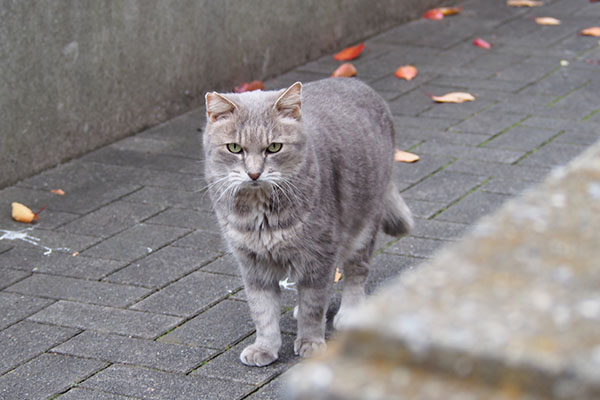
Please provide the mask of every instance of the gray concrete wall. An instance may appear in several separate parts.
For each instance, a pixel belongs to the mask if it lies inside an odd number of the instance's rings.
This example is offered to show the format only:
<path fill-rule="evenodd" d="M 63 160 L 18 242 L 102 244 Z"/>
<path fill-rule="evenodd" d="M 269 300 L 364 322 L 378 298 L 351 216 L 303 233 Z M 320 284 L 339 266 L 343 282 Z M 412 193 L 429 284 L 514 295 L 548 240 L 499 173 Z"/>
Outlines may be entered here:
<path fill-rule="evenodd" d="M 146 127 L 154 125 L 202 104 L 204 91 L 211 89 L 230 89 L 234 83 L 271 77 L 292 67 L 415 17 L 440 0 L 221 0 L 140 0 L 118 1 L 72 0 L 50 1 L 0 0 L 0 188 L 4 186 Z"/>

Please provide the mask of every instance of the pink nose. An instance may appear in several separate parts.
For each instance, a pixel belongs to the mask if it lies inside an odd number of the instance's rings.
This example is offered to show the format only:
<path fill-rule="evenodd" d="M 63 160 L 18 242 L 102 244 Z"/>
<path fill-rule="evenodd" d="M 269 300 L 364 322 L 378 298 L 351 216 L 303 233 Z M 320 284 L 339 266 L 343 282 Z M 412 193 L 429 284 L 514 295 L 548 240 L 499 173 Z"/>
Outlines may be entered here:
<path fill-rule="evenodd" d="M 260 174 L 261 173 L 251 173 L 249 172 L 248 174 L 251 179 L 253 180 L 257 180 L 259 178 Z"/>

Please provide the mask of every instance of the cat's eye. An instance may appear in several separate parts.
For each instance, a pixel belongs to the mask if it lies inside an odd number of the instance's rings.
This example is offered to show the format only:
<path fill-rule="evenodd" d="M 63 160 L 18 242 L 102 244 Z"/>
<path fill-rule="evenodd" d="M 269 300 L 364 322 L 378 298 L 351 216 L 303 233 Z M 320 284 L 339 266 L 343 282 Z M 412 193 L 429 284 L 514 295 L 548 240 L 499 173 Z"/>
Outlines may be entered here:
<path fill-rule="evenodd" d="M 267 152 L 270 153 L 276 153 L 280 151 L 282 147 L 282 143 L 278 143 L 274 142 L 275 143 L 271 143 L 267 148 Z"/>
<path fill-rule="evenodd" d="M 235 153 L 236 154 L 241 152 L 242 150 L 241 146 L 239 144 L 235 143 L 229 143 L 228 145 L 227 143 L 227 148 L 231 153 Z"/>

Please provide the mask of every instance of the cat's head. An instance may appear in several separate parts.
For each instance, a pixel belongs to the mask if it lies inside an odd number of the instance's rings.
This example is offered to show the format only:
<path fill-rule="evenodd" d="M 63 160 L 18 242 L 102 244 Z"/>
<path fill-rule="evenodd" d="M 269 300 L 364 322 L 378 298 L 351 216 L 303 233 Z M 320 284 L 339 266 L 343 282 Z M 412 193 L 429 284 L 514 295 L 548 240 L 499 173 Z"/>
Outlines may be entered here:
<path fill-rule="evenodd" d="M 236 191 L 242 188 L 267 188 L 271 185 L 276 185 L 297 174 L 303 163 L 306 143 L 302 127 L 301 109 L 302 97 L 302 84 L 298 82 L 283 91 L 256 91 L 237 94 L 232 93 L 222 94 L 214 92 L 206 94 L 207 123 L 204 135 L 205 172 L 208 182 Z"/>

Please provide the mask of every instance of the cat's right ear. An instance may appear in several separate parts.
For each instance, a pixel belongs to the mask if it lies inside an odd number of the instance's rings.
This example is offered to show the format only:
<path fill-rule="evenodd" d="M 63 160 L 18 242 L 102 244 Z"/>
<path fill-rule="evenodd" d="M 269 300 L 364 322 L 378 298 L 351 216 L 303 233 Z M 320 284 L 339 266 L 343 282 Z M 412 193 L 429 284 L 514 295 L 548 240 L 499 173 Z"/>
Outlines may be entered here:
<path fill-rule="evenodd" d="M 206 94 L 205 98 L 206 102 L 207 117 L 210 122 L 215 122 L 221 119 L 228 118 L 238 108 L 235 104 L 224 96 L 215 92 L 211 92 Z"/>

